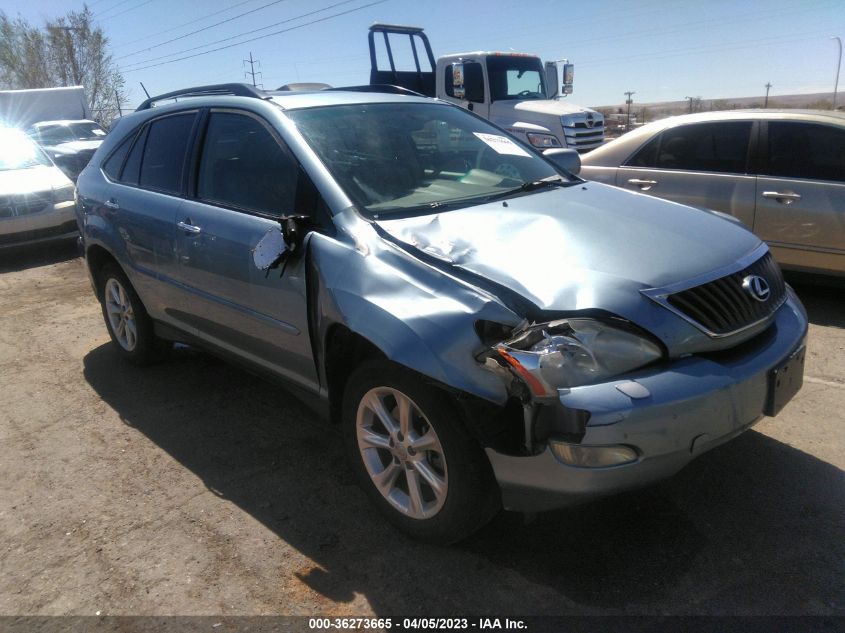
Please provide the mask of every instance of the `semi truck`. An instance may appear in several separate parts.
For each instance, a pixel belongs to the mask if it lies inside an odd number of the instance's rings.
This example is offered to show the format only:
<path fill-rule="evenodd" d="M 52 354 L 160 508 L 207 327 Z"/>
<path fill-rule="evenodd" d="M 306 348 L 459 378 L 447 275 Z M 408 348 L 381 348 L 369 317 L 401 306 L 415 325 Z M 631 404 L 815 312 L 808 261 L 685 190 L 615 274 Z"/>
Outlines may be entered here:
<path fill-rule="evenodd" d="M 584 153 L 604 143 L 604 121 L 601 113 L 572 103 L 559 97 L 572 91 L 572 65 L 564 65 L 564 82 L 561 89 L 558 64 L 553 61 L 543 63 L 539 57 L 525 53 L 480 51 L 445 55 L 435 60 L 429 40 L 422 28 L 377 23 L 371 26 L 368 35 L 371 67 L 370 85 L 394 85 L 422 94 L 458 104 L 491 121 L 539 149 L 569 148 Z M 412 67 L 401 67 L 396 54 L 396 43 L 402 47 L 406 64 L 412 59 Z M 383 42 L 381 67 L 377 48 Z"/>

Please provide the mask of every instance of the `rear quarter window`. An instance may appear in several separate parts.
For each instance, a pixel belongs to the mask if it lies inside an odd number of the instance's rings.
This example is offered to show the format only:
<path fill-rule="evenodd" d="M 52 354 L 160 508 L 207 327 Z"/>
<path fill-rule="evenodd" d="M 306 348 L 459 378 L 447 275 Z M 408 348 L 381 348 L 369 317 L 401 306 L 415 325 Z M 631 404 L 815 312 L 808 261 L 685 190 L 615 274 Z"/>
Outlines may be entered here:
<path fill-rule="evenodd" d="M 121 142 L 118 146 L 106 160 L 103 165 L 103 170 L 110 179 L 116 181 L 120 179 L 121 172 L 123 165 L 136 134 L 130 134 L 126 139 Z"/>

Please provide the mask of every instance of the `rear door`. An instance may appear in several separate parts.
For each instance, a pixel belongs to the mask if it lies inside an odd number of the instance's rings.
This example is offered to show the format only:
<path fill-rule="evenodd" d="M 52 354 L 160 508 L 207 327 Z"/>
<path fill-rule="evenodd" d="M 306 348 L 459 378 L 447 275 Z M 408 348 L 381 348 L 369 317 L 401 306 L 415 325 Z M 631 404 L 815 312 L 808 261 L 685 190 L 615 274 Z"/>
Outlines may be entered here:
<path fill-rule="evenodd" d="M 270 230 L 280 228 L 280 216 L 306 212 L 296 197 L 306 179 L 296 160 L 270 125 L 255 115 L 245 111 L 220 109 L 209 112 L 203 142 L 196 152 L 195 193 L 180 209 L 176 219 L 179 280 L 185 291 L 181 307 L 182 317 L 197 329 L 199 337 L 211 344 L 310 388 L 317 388 L 317 379 L 308 330 L 304 257 L 297 255 L 289 259 L 283 270 L 260 271 L 254 265 L 252 252 L 258 242 Z"/>
<path fill-rule="evenodd" d="M 797 121 L 769 121 L 764 136 L 765 158 L 757 183 L 757 206 L 754 231 L 770 244 L 777 259 L 784 265 L 845 273 L 845 128 L 822 124 Z"/>
<path fill-rule="evenodd" d="M 755 177 L 748 173 L 748 160 L 753 121 L 720 121 L 680 125 L 667 129 L 646 144 L 617 170 L 616 186 L 689 205 L 721 211 L 735 216 L 751 228 L 754 219 Z"/>
<path fill-rule="evenodd" d="M 148 310 L 156 318 L 172 322 L 175 317 L 173 309 L 179 295 L 173 285 L 177 267 L 175 243 L 175 223 L 177 211 L 183 203 L 184 171 L 187 151 L 197 118 L 197 110 L 170 114 L 153 120 L 145 125 L 137 134 L 120 145 L 104 163 L 104 170 L 112 180 L 105 206 L 111 222 L 121 239 L 125 249 L 125 255 L 131 266 L 134 283 Z"/>

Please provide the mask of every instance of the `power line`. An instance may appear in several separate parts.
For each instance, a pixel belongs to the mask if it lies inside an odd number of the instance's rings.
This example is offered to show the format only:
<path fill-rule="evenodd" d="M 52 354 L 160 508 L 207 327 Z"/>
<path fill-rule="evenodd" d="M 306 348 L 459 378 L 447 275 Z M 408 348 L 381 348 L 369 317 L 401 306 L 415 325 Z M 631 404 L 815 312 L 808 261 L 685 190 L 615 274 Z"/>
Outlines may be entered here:
<path fill-rule="evenodd" d="M 816 36 L 823 31 L 815 31 L 798 34 L 794 37 L 786 38 L 779 36 L 773 36 L 751 40 L 746 40 L 744 44 L 732 45 L 708 45 L 636 54 L 626 54 L 625 61 L 636 59 L 647 59 L 657 57 L 665 58 L 672 57 L 680 57 L 687 54 L 693 54 L 734 50 L 810 40 L 816 38 L 811 36 Z M 612 63 L 619 64 L 620 57 L 609 57 L 582 62 L 581 67 L 589 67 Z"/>
<path fill-rule="evenodd" d="M 239 42 L 183 57 L 125 71 L 123 73 L 133 72 L 161 66 L 223 50 L 262 39 L 298 29 L 331 19 L 352 13 L 367 8 L 387 2 L 389 0 L 377 0 L 367 4 L 321 18 L 316 19 L 305 23 Z"/>
<path fill-rule="evenodd" d="M 228 48 L 285 32 L 292 29 L 286 29 L 215 49 L 155 64 L 149 65 L 149 62 L 154 62 L 178 55 L 242 37 L 248 35 L 319 13 L 355 1 L 353 0 L 341 0 L 341 1 L 323 8 L 280 21 L 270 25 L 248 31 L 190 48 L 149 59 L 126 64 L 130 66 L 146 65 L 141 68 L 129 68 L 123 72 L 131 72 L 186 59 Z M 379 1 L 331 16 L 342 15 L 388 1 L 380 0 Z M 314 22 L 324 21 L 325 18 Z"/>
<path fill-rule="evenodd" d="M 203 21 L 220 14 L 234 9 L 250 2 L 254 2 L 256 0 L 243 0 L 235 4 L 193 20 L 183 23 L 162 31 L 158 31 L 152 35 L 148 35 L 116 45 L 112 48 L 122 48 L 138 42 L 142 41 L 168 33 L 172 32 L 181 28 Z"/>
<path fill-rule="evenodd" d="M 103 10 L 101 13 L 108 13 L 115 9 L 116 8 L 125 4 L 131 0 L 119 0 L 117 3 Z M 100 14 L 95 17 L 100 17 Z"/>
<path fill-rule="evenodd" d="M 155 45 L 126 54 L 116 58 L 118 60 L 140 53 L 149 51 L 159 47 L 185 38 L 232 21 L 280 3 L 287 0 L 272 0 L 272 1 L 259 7 L 247 11 L 215 23 L 165 41 Z"/>
<path fill-rule="evenodd" d="M 154 0 L 146 0 L 135 6 L 130 7 L 122 11 L 115 14 L 109 15 L 104 18 L 99 18 L 101 22 L 105 20 L 109 20 L 124 14 L 131 11 L 135 10 L 153 1 Z"/>

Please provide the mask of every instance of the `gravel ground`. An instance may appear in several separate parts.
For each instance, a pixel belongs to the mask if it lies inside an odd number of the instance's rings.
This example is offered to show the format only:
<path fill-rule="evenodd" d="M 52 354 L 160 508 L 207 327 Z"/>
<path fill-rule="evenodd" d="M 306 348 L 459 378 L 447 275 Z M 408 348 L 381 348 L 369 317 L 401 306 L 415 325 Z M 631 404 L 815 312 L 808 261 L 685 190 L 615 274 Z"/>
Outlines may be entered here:
<path fill-rule="evenodd" d="M 413 543 L 385 524 L 351 481 L 336 429 L 320 420 L 280 388 L 204 354 L 181 348 L 168 363 L 140 370 L 120 362 L 113 352 L 81 262 L 70 249 L 55 249 L 0 259 L 0 445 L 0 615 L 195 614 L 447 615 L 456 613 L 569 614 L 845 614 L 845 292 L 801 283 L 798 287 L 812 320 L 804 389 L 776 419 L 768 418 L 736 440 L 701 457 L 671 481 L 651 489 L 540 516 L 527 524 L 520 515 L 503 514 L 470 541 L 448 549 Z"/>

